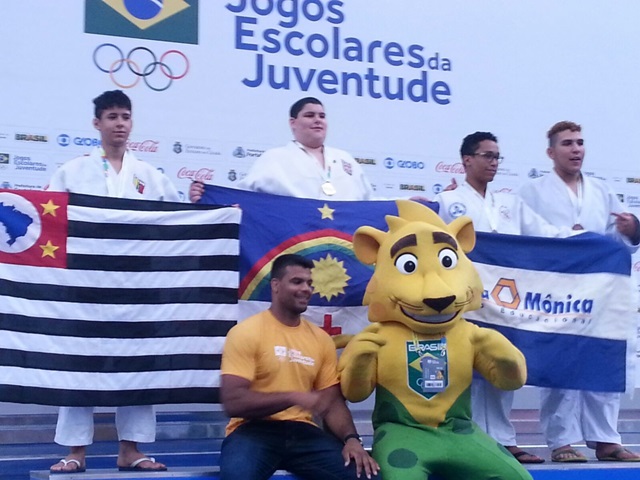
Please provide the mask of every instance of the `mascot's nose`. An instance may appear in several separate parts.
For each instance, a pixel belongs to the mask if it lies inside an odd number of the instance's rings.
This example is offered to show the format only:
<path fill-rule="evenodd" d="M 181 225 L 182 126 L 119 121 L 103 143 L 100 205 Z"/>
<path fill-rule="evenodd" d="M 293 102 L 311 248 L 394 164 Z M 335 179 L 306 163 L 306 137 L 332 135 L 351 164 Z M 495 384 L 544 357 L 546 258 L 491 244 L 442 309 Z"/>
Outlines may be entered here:
<path fill-rule="evenodd" d="M 455 300 L 455 296 L 446 296 L 448 297 L 433 298 L 429 298 L 423 299 L 423 303 L 427 306 L 438 312 L 442 312 L 446 308 Z"/>

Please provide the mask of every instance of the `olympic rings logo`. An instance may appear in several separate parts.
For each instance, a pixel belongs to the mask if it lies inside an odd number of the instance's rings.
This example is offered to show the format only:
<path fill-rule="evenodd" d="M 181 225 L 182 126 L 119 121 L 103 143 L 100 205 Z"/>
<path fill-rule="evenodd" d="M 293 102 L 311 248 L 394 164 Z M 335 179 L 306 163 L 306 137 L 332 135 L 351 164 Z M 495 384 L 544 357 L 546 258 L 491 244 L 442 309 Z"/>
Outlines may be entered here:
<path fill-rule="evenodd" d="M 134 88 L 142 78 L 144 83 L 152 90 L 160 92 L 168 89 L 174 80 L 180 80 L 186 76 L 190 68 L 189 60 L 183 52 L 173 49 L 162 54 L 159 59 L 153 51 L 146 47 L 136 47 L 130 50 L 126 56 L 119 47 L 111 43 L 104 43 L 95 48 L 93 55 L 93 63 L 101 72 L 108 73 L 113 83 L 123 89 Z M 122 77 L 123 67 L 125 65 L 133 76 L 131 81 L 127 83 L 118 80 L 115 76 Z M 181 64 L 181 73 L 175 72 L 166 61 L 171 57 L 173 65 L 176 60 Z M 158 86 L 156 80 L 158 73 L 167 79 Z M 140 67 L 138 62 L 148 62 L 144 68 Z M 105 63 L 105 57 L 109 59 Z M 149 58 L 144 60 L 145 55 Z"/>

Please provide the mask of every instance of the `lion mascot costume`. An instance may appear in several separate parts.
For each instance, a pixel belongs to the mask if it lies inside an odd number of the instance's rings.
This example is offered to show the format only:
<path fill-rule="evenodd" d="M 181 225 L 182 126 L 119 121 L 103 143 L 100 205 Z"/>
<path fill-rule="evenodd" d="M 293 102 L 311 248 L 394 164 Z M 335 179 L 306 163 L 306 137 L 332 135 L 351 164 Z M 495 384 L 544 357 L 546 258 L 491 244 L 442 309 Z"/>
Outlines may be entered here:
<path fill-rule="evenodd" d="M 399 200 L 397 204 L 399 216 L 387 216 L 388 233 L 364 225 L 355 232 L 353 243 L 357 258 L 365 264 L 376 266 L 363 298 L 371 324 L 349 341 L 339 361 L 342 393 L 351 402 L 360 402 L 376 391 L 372 422 L 374 428 L 373 455 L 380 465 L 382 480 L 427 480 L 432 475 L 449 480 L 490 479 L 518 480 L 533 478 L 506 449 L 488 436 L 471 420 L 470 387 L 474 368 L 499 389 L 515 390 L 526 382 L 526 365 L 524 355 L 498 332 L 476 326 L 463 318 L 464 312 L 480 308 L 483 289 L 478 273 L 466 255 L 475 246 L 475 233 L 469 217 L 459 217 L 447 226 L 432 210 L 415 202 Z"/>

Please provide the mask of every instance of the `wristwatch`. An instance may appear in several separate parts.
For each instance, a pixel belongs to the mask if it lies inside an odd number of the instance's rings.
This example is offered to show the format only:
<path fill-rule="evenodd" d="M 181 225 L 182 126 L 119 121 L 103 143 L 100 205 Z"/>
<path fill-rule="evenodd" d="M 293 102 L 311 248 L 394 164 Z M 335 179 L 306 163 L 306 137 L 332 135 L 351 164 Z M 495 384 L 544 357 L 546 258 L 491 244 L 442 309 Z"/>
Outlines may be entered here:
<path fill-rule="evenodd" d="M 343 442 L 346 444 L 348 440 L 353 438 L 357 440 L 362 445 L 363 442 L 362 441 L 361 437 L 356 433 L 351 433 L 344 437 Z"/>

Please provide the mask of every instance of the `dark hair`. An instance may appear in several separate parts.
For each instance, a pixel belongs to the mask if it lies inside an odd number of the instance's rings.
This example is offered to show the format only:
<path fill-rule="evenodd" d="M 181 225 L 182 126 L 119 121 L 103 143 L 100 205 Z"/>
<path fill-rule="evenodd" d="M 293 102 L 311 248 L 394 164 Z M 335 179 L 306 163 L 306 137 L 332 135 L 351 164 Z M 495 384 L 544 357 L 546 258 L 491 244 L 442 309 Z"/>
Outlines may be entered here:
<path fill-rule="evenodd" d="M 479 132 L 479 131 L 472 134 L 467 135 L 463 140 L 462 144 L 460 148 L 460 153 L 461 157 L 467 155 L 471 155 L 475 154 L 480 142 L 487 140 L 492 141 L 497 143 L 498 140 L 496 136 L 489 132 Z"/>
<path fill-rule="evenodd" d="M 314 104 L 323 106 L 321 101 L 314 97 L 304 97 L 293 104 L 290 109 L 290 118 L 296 118 L 300 112 L 306 104 Z"/>
<path fill-rule="evenodd" d="M 104 92 L 93 100 L 95 106 L 94 110 L 94 114 L 96 118 L 100 119 L 103 112 L 105 110 L 116 107 L 123 108 L 131 110 L 132 106 L 130 98 L 125 93 L 120 90 L 115 90 Z"/>
<path fill-rule="evenodd" d="M 560 121 L 555 124 L 551 127 L 547 133 L 547 136 L 549 140 L 549 147 L 553 147 L 556 141 L 558 133 L 568 130 L 572 132 L 581 132 L 581 127 L 580 125 L 570 121 Z"/>
<path fill-rule="evenodd" d="M 305 257 L 295 254 L 285 254 L 276 258 L 273 262 L 271 270 L 271 279 L 281 279 L 285 274 L 286 268 L 290 266 L 299 266 L 304 268 L 311 269 L 314 267 L 313 262 Z"/>

